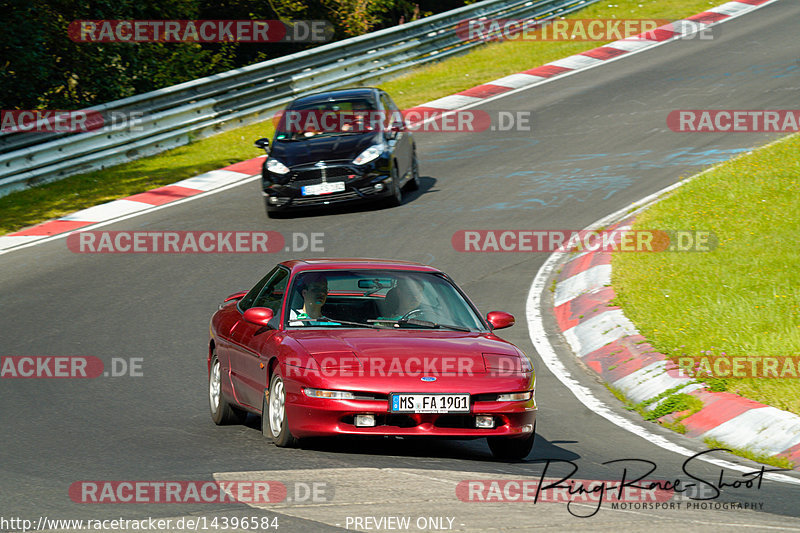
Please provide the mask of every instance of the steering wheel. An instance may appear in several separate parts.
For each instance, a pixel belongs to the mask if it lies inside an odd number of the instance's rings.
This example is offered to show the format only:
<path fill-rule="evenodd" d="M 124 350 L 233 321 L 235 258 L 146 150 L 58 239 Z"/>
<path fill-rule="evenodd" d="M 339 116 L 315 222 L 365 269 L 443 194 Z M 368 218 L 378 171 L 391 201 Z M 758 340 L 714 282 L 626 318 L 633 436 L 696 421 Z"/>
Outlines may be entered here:
<path fill-rule="evenodd" d="M 426 302 L 417 304 L 419 306 L 404 314 L 398 321 L 403 321 L 413 317 L 415 314 L 425 314 L 424 320 L 431 321 L 438 321 L 442 318 L 440 313 L 437 308 Z"/>
<path fill-rule="evenodd" d="M 409 319 L 412 315 L 423 312 L 424 311 L 420 308 L 416 308 L 406 313 L 399 319 L 398 318 L 398 322 L 403 322 Z"/>

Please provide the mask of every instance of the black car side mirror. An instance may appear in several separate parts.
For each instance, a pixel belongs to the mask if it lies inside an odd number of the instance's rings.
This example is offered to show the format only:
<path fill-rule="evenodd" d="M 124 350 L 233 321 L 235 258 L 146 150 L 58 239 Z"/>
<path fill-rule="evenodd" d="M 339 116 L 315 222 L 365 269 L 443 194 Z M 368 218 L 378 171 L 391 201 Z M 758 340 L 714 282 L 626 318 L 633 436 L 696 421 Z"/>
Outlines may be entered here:
<path fill-rule="evenodd" d="M 390 139 L 394 139 L 397 137 L 398 133 L 404 130 L 405 126 L 403 122 L 392 122 L 388 129 L 388 136 Z"/>
<path fill-rule="evenodd" d="M 257 148 L 260 148 L 266 151 L 270 150 L 269 149 L 269 139 L 267 138 L 261 138 L 257 140 L 254 143 Z"/>

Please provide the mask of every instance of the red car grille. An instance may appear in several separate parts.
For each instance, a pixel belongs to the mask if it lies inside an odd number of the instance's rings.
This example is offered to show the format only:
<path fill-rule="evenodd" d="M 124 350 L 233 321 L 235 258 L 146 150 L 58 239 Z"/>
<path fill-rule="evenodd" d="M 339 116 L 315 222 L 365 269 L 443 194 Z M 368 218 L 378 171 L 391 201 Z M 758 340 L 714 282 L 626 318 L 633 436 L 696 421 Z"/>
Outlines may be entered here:
<path fill-rule="evenodd" d="M 422 424 L 431 422 L 429 416 L 416 418 L 414 416 L 405 414 L 385 414 L 376 416 L 376 426 L 380 426 L 404 428 L 411 428 L 416 427 Z M 439 414 L 433 421 L 433 426 L 440 428 L 463 429 L 475 429 L 474 415 L 458 414 Z M 351 414 L 342 418 L 342 422 L 347 424 L 354 425 L 354 418 Z M 501 426 L 505 423 L 502 419 L 495 417 L 495 427 Z"/>

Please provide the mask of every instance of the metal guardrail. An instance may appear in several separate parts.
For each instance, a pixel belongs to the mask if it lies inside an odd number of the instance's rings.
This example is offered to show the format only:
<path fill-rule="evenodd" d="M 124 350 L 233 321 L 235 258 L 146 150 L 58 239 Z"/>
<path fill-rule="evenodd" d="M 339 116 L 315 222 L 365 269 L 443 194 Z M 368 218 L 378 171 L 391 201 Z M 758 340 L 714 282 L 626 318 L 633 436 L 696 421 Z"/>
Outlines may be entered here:
<path fill-rule="evenodd" d="M 90 108 L 106 118 L 119 114 L 142 113 L 141 121 L 136 128 L 103 129 L 78 133 L 49 133 L 17 132 L 0 134 L 0 197 L 16 191 L 76 174 L 104 168 L 187 144 L 196 139 L 265 119 L 299 95 L 385 79 L 409 68 L 465 52 L 484 42 L 465 40 L 456 33 L 457 24 L 467 19 L 483 18 L 548 19 L 578 10 L 599 0 L 487 0 L 413 22 L 318 47 L 301 52 Z"/>

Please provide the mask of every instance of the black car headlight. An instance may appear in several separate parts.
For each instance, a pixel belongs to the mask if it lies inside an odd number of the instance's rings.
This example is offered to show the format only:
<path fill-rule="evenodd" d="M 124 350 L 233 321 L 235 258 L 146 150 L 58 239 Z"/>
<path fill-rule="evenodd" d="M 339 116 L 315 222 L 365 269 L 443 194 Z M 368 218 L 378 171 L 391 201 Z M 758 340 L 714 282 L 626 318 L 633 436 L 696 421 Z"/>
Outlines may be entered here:
<path fill-rule="evenodd" d="M 290 170 L 288 167 L 278 160 L 273 158 L 267 158 L 265 165 L 267 172 L 264 177 L 269 181 L 281 185 L 288 183 Z"/>
<path fill-rule="evenodd" d="M 268 171 L 278 175 L 282 175 L 286 174 L 291 170 L 282 163 L 276 159 L 272 158 L 268 158 L 266 162 L 266 167 Z"/>
<path fill-rule="evenodd" d="M 353 163 L 357 165 L 363 165 L 372 161 L 373 161 L 381 156 L 385 150 L 386 146 L 383 144 L 377 144 L 367 148 L 353 160 Z"/>

